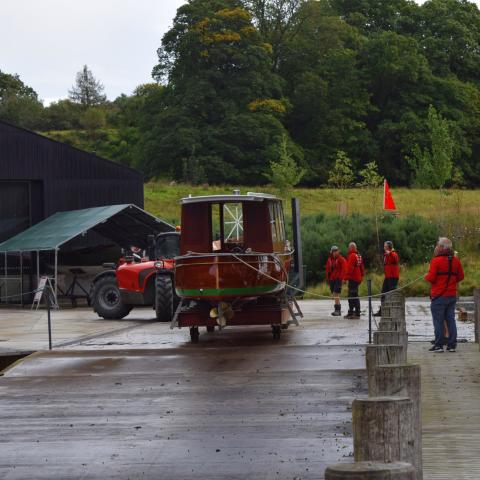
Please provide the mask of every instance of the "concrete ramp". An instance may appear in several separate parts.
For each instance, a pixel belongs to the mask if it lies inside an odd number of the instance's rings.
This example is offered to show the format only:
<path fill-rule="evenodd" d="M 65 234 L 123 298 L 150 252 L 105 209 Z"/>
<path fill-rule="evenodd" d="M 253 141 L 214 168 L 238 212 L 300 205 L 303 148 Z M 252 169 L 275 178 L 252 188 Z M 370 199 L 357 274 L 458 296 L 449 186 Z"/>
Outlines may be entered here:
<path fill-rule="evenodd" d="M 350 405 L 353 398 L 366 392 L 363 348 L 339 346 L 288 346 L 273 343 L 269 345 L 245 347 L 209 347 L 203 345 L 155 350 L 58 351 L 35 354 L 11 367 L 0 380 L 0 433 L 1 449 L 0 478 L 5 479 L 108 479 L 253 479 L 320 479 L 327 464 L 351 461 L 352 450 Z"/>

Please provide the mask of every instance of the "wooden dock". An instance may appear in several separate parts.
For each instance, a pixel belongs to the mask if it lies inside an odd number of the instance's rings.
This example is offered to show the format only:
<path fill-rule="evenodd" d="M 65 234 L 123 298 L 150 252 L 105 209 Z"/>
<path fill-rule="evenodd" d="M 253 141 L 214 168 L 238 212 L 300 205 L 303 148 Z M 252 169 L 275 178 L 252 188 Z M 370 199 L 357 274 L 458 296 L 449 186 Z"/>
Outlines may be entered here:
<path fill-rule="evenodd" d="M 409 362 L 421 364 L 422 374 L 422 403 L 424 480 L 480 480 L 480 356 L 479 345 L 473 343 L 459 344 L 457 352 L 435 354 L 427 351 L 430 345 L 422 342 L 409 344 Z"/>
<path fill-rule="evenodd" d="M 368 340 L 366 318 L 354 322 L 330 316 L 331 302 L 302 301 L 306 317 L 300 327 L 289 329 L 274 343 L 269 328 L 228 329 L 214 334 L 203 334 L 199 345 L 190 345 L 188 331 L 170 330 L 167 324 L 149 321 L 152 311 L 140 310 L 129 320 L 139 324 L 102 321 L 86 310 L 55 312 L 54 332 L 59 350 L 36 354 L 13 367 L 0 380 L 0 480 L 90 479 L 247 480 L 321 480 L 327 464 L 352 461 L 351 401 L 367 393 L 363 344 Z M 414 300 L 408 304 L 409 361 L 422 366 L 425 480 L 480 480 L 480 351 L 472 342 L 472 324 L 459 324 L 460 337 L 470 340 L 454 354 L 429 354 L 427 341 L 432 331 L 427 302 Z M 44 321 L 26 316 L 22 323 L 4 313 L 3 344 L 32 347 L 45 344 Z M 77 345 L 69 345 L 76 336 Z"/>
<path fill-rule="evenodd" d="M 0 381 L 0 478 L 9 480 L 30 479 L 83 479 L 248 480 L 253 479 L 310 480 L 322 478 L 327 464 L 352 461 L 351 404 L 353 398 L 366 393 L 366 378 L 363 369 L 364 348 L 356 346 L 291 346 L 273 343 L 269 331 L 263 345 L 236 347 L 211 348 L 204 344 L 159 350 L 58 351 L 41 353 L 16 365 Z"/>

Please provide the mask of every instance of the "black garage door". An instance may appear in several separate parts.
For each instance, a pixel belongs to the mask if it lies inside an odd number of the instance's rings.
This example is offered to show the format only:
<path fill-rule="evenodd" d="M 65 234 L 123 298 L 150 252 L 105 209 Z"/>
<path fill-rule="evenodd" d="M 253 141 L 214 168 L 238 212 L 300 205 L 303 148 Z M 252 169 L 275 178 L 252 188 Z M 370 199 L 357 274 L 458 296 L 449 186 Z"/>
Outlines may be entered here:
<path fill-rule="evenodd" d="M 5 240 L 30 227 L 31 223 L 30 200 L 30 187 L 29 182 L 0 181 L 0 242 Z"/>

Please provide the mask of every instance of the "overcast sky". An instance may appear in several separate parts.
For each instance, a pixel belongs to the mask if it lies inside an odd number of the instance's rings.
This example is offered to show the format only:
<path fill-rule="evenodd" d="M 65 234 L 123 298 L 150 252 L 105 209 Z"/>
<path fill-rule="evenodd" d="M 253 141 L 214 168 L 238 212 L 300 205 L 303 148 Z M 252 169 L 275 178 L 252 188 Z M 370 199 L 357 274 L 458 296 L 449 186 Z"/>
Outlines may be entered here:
<path fill-rule="evenodd" d="M 160 45 L 162 35 L 171 25 L 177 9 L 184 1 L 178 0 L 0 0 L 0 70 L 9 73 L 18 73 L 23 81 L 36 90 L 40 97 L 47 103 L 53 99 L 65 98 L 74 81 L 76 72 L 86 63 L 97 78 L 103 82 L 108 99 L 113 99 L 121 93 L 130 94 L 137 85 L 151 81 L 151 71 L 156 62 L 156 50 Z"/>
<path fill-rule="evenodd" d="M 185 2 L 180 0 L 0 0 L 0 70 L 10 73 L 18 73 L 24 82 L 35 89 L 42 100 L 48 103 L 53 100 L 66 97 L 78 71 L 87 63 L 97 78 L 103 82 L 108 99 L 113 99 L 121 93 L 131 94 L 136 85 L 151 81 L 151 71 L 156 62 L 156 50 L 160 45 L 162 35 L 170 27 L 177 8 Z"/>

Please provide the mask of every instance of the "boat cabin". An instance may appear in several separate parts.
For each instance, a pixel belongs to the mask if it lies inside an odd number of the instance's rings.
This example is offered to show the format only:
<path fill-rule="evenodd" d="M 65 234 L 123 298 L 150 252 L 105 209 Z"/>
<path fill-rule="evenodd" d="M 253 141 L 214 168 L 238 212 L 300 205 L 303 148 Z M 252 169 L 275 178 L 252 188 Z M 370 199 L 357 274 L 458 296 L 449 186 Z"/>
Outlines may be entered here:
<path fill-rule="evenodd" d="M 251 253 L 284 253 L 291 249 L 286 238 L 284 216 L 281 200 L 274 196 L 249 192 L 245 195 L 238 194 L 189 197 L 181 199 L 182 211 L 181 223 L 182 229 L 180 248 L 180 254 L 185 256 L 188 252 L 206 254 Z"/>

